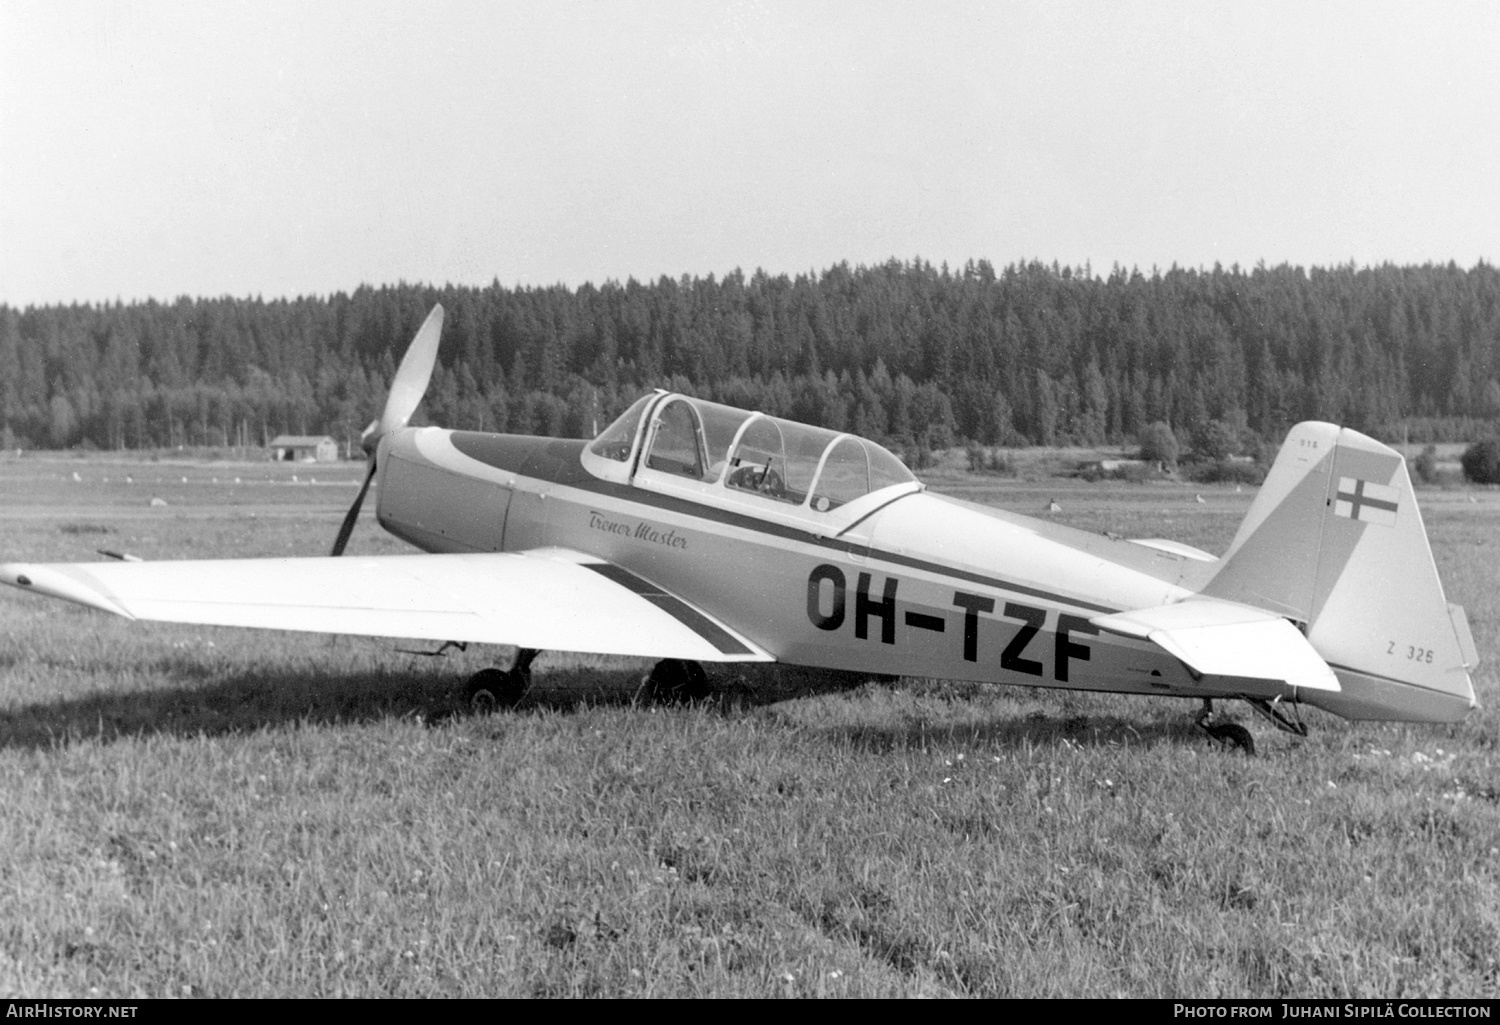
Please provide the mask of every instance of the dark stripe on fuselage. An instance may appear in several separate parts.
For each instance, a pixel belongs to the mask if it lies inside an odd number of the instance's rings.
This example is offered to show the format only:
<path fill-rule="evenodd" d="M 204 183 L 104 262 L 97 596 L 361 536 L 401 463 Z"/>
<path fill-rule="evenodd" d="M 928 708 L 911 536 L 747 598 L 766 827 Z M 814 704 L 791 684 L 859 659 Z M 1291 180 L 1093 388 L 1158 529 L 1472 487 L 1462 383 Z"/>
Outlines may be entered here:
<path fill-rule="evenodd" d="M 496 468 L 541 480 L 685 515 L 704 519 L 848 554 L 856 554 L 900 566 L 943 575 L 971 583 L 1101 613 L 1114 613 L 1119 609 L 996 578 L 955 567 L 868 547 L 862 544 L 824 536 L 751 516 L 596 478 L 581 466 L 580 455 L 588 441 L 451 431 L 453 446 L 465 455 Z"/>
<path fill-rule="evenodd" d="M 587 568 L 624 587 L 671 615 L 725 655 L 754 654 L 751 650 L 692 606 L 623 568 L 611 563 L 587 563 Z"/>
<path fill-rule="evenodd" d="M 1466 700 L 1459 696 L 1409 681 L 1365 669 L 1361 669 L 1330 662 L 1326 664 L 1336 672 L 1342 671 L 1356 674 L 1388 684 L 1395 684 L 1425 692 L 1452 698 L 1456 700 Z"/>
<path fill-rule="evenodd" d="M 449 431 L 450 438 L 455 448 L 465 455 L 495 468 L 529 476 L 552 483 L 575 484 L 597 480 L 581 465 L 580 456 L 587 441 L 461 431 Z"/>

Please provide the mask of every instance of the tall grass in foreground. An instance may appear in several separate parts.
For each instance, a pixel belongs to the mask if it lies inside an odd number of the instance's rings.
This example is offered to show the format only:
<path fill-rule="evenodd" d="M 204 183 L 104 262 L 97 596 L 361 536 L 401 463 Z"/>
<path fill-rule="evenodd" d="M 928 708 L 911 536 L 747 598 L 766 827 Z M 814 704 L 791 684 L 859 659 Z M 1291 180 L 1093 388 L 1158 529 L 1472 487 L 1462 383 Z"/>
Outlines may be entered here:
<path fill-rule="evenodd" d="M 544 656 L 534 697 L 517 713 L 479 719 L 457 713 L 461 679 L 503 651 L 422 660 L 375 642 L 132 624 L 6 592 L 0 611 L 0 995 L 966 995 L 1307 996 L 1492 995 L 1500 981 L 1500 772 L 1495 714 L 1487 709 L 1454 727 L 1362 726 L 1312 712 L 1306 741 L 1256 726 L 1262 755 L 1250 760 L 1206 745 L 1186 703 L 912 681 L 836 690 L 797 670 L 717 671 L 718 699 L 696 708 L 639 708 L 630 701 L 642 663 Z M 0 556 L 75 557 L 103 535 L 59 523 L 108 526 L 108 544 L 204 549 L 231 541 L 235 555 L 324 548 L 325 536 L 264 505 L 255 519 L 234 506 L 146 524 L 97 506 L 72 517 L 0 517 Z M 1500 502 L 1433 504 L 1427 517 L 1451 599 L 1467 604 L 1482 654 L 1481 697 L 1494 705 L 1500 647 Z M 1158 488 L 1068 492 L 1063 515 L 1221 549 L 1239 517 L 1227 492 L 1202 507 Z M 355 543 L 386 544 L 366 530 Z"/>

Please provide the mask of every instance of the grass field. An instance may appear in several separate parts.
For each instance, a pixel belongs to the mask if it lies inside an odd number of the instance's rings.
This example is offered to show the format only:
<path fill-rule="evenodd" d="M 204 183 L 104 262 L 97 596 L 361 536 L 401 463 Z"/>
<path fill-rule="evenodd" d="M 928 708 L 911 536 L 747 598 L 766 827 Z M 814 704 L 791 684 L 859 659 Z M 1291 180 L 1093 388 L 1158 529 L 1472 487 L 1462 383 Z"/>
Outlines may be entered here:
<path fill-rule="evenodd" d="M 1262 751 L 1254 760 L 1207 746 L 1186 703 L 905 680 L 840 689 L 796 669 L 713 670 L 717 699 L 689 709 L 635 706 L 641 662 L 544 655 L 532 696 L 518 712 L 477 719 L 459 711 L 463 678 L 508 653 L 474 649 L 446 660 L 401 654 L 388 642 L 132 623 L 3 589 L 0 613 L 0 996 L 730 996 L 1492 996 L 1500 986 L 1500 676 L 1500 492 L 1423 491 L 1423 510 L 1450 599 L 1466 605 L 1485 664 L 1476 681 L 1487 708 L 1450 727 L 1353 724 L 1312 711 L 1307 740 L 1277 733 L 1247 714 Z M 0 560 L 85 560 L 102 547 L 151 558 L 325 554 L 363 468 L 28 458 L 0 458 Z M 1039 515 L 1053 499 L 1073 525 L 1223 549 L 1251 499 L 1250 489 L 1005 480 L 941 471 L 935 488 Z M 351 550 L 401 551 L 366 515 Z"/>

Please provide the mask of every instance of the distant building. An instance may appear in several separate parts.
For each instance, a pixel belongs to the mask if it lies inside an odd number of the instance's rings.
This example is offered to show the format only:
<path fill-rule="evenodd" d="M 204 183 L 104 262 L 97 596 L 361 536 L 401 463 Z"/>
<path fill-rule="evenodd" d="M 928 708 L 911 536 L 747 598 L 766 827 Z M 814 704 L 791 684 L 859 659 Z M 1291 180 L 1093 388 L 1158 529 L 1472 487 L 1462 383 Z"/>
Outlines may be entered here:
<path fill-rule="evenodd" d="M 271 440 L 269 447 L 274 461 L 320 462 L 331 462 L 338 461 L 339 457 L 337 442 L 330 436 L 306 436 L 282 435 Z"/>
<path fill-rule="evenodd" d="M 1081 463 L 1077 466 L 1079 473 L 1100 475 L 1115 474 L 1136 467 L 1143 467 L 1147 464 L 1141 459 L 1117 458 L 1096 460 Z"/>

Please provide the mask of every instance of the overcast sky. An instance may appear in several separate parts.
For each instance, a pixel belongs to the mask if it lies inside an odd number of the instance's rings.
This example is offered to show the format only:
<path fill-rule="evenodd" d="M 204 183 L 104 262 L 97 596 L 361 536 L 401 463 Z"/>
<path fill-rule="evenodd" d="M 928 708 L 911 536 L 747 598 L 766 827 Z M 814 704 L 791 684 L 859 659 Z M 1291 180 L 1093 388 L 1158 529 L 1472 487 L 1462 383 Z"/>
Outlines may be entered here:
<path fill-rule="evenodd" d="M 1455 261 L 1465 267 L 1500 257 L 1500 3 L 1119 3 L 540 2 L 69 3 L 0 1 L 0 301 L 14 305 L 156 297 L 326 294 L 371 283 L 548 285 L 764 270 L 789 273 L 915 257 L 958 265 L 970 259 L 1136 267 Z"/>

